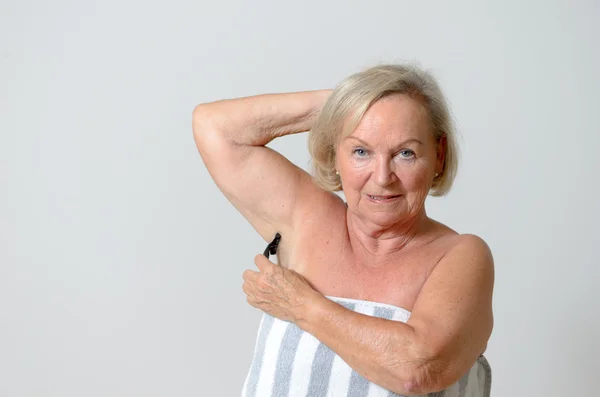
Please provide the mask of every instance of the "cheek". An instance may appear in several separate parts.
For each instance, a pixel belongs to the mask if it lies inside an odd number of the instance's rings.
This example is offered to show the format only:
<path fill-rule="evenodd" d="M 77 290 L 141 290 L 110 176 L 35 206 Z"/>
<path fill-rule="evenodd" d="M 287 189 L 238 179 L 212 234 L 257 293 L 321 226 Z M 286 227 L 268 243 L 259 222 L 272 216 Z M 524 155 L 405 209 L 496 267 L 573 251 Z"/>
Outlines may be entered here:
<path fill-rule="evenodd" d="M 343 182 L 345 187 L 349 187 L 358 190 L 362 189 L 362 188 L 368 180 L 368 176 L 364 173 L 358 172 L 349 172 L 346 176 Z"/>
<path fill-rule="evenodd" d="M 369 168 L 366 166 L 365 162 L 350 162 L 346 168 L 345 179 L 348 183 L 360 183 L 365 180 L 369 178 L 370 172 Z"/>
<path fill-rule="evenodd" d="M 429 184 L 428 171 L 427 167 L 415 167 L 413 168 L 401 170 L 398 172 L 398 176 L 407 190 L 412 191 L 429 190 Z"/>

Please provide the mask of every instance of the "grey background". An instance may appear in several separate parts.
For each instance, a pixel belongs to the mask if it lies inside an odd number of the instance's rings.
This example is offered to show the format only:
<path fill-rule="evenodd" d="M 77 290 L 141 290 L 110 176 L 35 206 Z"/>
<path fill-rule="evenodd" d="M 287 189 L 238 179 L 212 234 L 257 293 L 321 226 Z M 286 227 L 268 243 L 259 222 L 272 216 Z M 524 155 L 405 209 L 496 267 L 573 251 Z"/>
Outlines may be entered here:
<path fill-rule="evenodd" d="M 598 203 L 598 105 L 600 58 L 598 52 L 600 5 L 595 1 L 372 1 L 277 2 L 273 1 L 82 1 L 0 0 L 0 396 L 238 396 L 251 358 L 260 313 L 246 304 L 241 288 L 243 270 L 254 266 L 251 258 L 265 247 L 262 241 L 218 191 L 202 164 L 191 135 L 191 112 L 197 103 L 235 96 L 332 87 L 347 75 L 379 62 L 414 60 L 437 75 L 449 99 L 462 136 L 462 162 L 455 188 L 447 198 L 428 200 L 429 215 L 463 232 L 480 234 L 490 244 L 496 259 L 495 329 L 486 354 L 493 368 L 493 396 L 590 396 L 597 387 L 600 326 L 597 283 L 600 210 Z M 308 163 L 305 134 L 274 141 L 273 146 L 306 170 Z"/>

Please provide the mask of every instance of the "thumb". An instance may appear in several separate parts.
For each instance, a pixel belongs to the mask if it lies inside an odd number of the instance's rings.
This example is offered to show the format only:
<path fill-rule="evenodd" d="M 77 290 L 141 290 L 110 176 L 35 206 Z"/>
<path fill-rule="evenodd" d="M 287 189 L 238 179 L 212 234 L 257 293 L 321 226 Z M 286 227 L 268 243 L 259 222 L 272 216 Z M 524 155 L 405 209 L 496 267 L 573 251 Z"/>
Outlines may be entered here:
<path fill-rule="evenodd" d="M 261 271 L 262 272 L 271 270 L 272 268 L 276 266 L 276 264 L 272 262 L 262 254 L 259 254 L 255 256 L 254 261 L 260 272 Z"/>

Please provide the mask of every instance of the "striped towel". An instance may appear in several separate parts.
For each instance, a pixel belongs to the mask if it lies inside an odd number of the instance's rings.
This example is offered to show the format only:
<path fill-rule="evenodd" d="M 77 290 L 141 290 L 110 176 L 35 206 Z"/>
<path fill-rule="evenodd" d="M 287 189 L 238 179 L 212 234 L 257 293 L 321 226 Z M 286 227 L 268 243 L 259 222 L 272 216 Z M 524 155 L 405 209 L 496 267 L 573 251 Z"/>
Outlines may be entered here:
<path fill-rule="evenodd" d="M 353 370 L 339 356 L 313 336 L 290 322 L 280 320 L 265 313 L 262 318 L 258 333 L 253 360 L 242 390 L 242 397 L 384 397 L 401 396 L 369 381 Z M 470 370 L 456 383 L 443 391 L 428 394 L 431 397 L 489 397 L 491 382 L 491 369 L 485 357 L 481 355 Z M 367 315 L 397 321 L 407 322 L 411 312 L 396 306 L 375 302 L 328 296 L 327 297 L 350 310 Z"/>

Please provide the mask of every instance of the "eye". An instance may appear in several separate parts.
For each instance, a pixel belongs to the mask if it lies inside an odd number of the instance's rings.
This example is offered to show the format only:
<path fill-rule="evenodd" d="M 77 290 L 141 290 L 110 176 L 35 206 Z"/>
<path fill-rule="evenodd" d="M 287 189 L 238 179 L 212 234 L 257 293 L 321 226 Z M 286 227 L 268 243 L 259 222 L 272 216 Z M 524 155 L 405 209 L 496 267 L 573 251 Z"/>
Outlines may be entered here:
<path fill-rule="evenodd" d="M 361 148 L 356 148 L 358 149 L 354 149 L 352 153 L 357 156 L 360 157 L 365 157 L 367 153 L 367 151 L 365 149 Z"/>
<path fill-rule="evenodd" d="M 415 153 L 411 150 L 407 149 L 404 149 L 399 152 L 398 152 L 402 158 L 410 158 L 414 157 Z"/>

